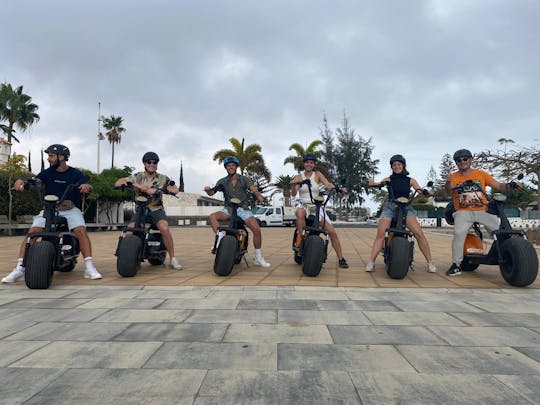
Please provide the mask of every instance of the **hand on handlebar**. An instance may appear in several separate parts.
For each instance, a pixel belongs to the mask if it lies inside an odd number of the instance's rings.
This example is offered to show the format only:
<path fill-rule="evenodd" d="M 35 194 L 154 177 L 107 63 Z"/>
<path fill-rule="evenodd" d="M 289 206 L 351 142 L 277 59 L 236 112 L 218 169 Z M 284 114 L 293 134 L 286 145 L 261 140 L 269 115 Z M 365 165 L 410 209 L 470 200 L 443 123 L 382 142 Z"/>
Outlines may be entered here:
<path fill-rule="evenodd" d="M 87 194 L 91 192 L 92 190 L 92 186 L 89 184 L 86 183 L 84 184 L 79 185 L 79 191 L 82 193 Z"/>

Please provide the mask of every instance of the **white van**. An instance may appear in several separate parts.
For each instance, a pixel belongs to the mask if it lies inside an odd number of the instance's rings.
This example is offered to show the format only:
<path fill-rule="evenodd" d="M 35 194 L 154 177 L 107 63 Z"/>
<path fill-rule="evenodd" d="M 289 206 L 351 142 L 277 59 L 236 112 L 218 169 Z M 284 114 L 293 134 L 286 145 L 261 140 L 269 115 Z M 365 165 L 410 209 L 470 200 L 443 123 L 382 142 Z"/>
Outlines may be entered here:
<path fill-rule="evenodd" d="M 254 215 L 258 222 L 261 227 L 270 226 L 293 226 L 296 224 L 295 209 L 294 207 L 271 206 L 269 207 L 259 207 Z"/>

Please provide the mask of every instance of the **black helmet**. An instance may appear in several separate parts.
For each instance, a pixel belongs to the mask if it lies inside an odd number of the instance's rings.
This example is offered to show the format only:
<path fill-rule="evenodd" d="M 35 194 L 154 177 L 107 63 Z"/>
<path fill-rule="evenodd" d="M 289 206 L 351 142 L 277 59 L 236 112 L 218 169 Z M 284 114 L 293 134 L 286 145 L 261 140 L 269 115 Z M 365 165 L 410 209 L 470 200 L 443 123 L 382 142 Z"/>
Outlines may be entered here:
<path fill-rule="evenodd" d="M 406 163 L 406 159 L 400 154 L 395 154 L 397 155 L 393 155 L 390 159 L 390 165 L 397 161 L 402 163 L 405 167 Z"/>
<path fill-rule="evenodd" d="M 315 162 L 315 164 L 318 160 L 317 156 L 315 154 L 311 153 L 308 153 L 304 155 L 302 159 L 304 163 L 310 160 Z"/>
<path fill-rule="evenodd" d="M 45 151 L 45 153 L 52 154 L 62 155 L 65 157 L 65 161 L 69 160 L 70 155 L 70 151 L 69 150 L 66 146 L 59 144 L 53 144 L 48 147 Z"/>
<path fill-rule="evenodd" d="M 147 152 L 143 155 L 142 160 L 143 163 L 153 160 L 159 162 L 159 156 L 154 152 L 153 152 L 149 151 L 151 152 Z"/>
<path fill-rule="evenodd" d="M 465 149 L 460 149 L 456 151 L 453 156 L 453 160 L 457 160 L 459 158 L 465 157 L 472 158 L 472 154 L 469 150 Z"/>
<path fill-rule="evenodd" d="M 454 223 L 453 213 L 455 212 L 455 207 L 453 202 L 449 202 L 446 206 L 444 212 L 444 216 L 446 221 L 449 225 L 453 225 Z"/>
<path fill-rule="evenodd" d="M 223 160 L 223 164 L 225 168 L 228 165 L 226 164 L 233 163 L 237 165 L 235 166 L 239 166 L 239 161 L 237 157 L 235 156 L 228 156 Z"/>

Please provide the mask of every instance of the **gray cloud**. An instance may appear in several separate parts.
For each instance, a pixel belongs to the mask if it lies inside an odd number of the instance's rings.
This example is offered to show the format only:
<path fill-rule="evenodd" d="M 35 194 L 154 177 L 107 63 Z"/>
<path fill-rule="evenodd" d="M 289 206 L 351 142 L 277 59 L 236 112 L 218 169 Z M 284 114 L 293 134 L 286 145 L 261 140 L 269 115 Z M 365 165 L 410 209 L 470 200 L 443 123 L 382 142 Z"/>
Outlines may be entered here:
<path fill-rule="evenodd" d="M 386 173 L 388 156 L 398 152 L 407 156 L 412 175 L 422 182 L 432 164 L 437 169 L 443 154 L 465 146 L 474 151 L 496 147 L 498 137 L 511 138 L 522 144 L 531 144 L 538 136 L 539 86 L 537 76 L 540 66 L 536 44 L 539 33 L 540 5 L 535 0 L 501 1 L 276 1 L 269 2 L 231 1 L 72 1 L 1 0 L 3 23 L 0 29 L 0 47 L 3 57 L 0 79 L 23 87 L 40 107 L 41 120 L 14 150 L 24 154 L 31 148 L 36 161 L 40 147 L 61 140 L 73 149 L 73 164 L 96 170 L 97 101 L 102 101 L 102 114 L 123 116 L 127 131 L 116 151 L 116 164 L 140 167 L 140 155 L 150 148 L 162 155 L 160 170 L 176 178 L 183 160 L 187 191 L 199 191 L 224 172 L 211 158 L 216 150 L 229 146 L 228 139 L 233 136 L 262 146 L 273 175 L 292 173 L 293 169 L 282 164 L 291 143 L 306 144 L 318 137 L 324 111 L 332 128 L 338 127 L 345 111 L 357 133 L 374 141 L 376 158 L 381 159 L 380 172 Z M 101 168 L 110 165 L 110 145 L 101 142 Z"/>

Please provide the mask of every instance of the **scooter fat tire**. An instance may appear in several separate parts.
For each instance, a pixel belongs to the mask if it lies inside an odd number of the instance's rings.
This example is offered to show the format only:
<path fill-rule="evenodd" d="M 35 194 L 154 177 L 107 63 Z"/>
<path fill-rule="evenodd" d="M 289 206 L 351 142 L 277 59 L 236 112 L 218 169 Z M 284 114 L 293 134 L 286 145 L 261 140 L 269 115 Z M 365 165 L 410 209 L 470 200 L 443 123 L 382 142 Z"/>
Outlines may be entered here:
<path fill-rule="evenodd" d="M 528 240 L 519 237 L 508 239 L 502 243 L 501 250 L 501 254 L 503 261 L 500 266 L 500 270 L 503 277 L 510 285 L 517 287 L 524 287 L 530 285 L 536 280 L 538 273 L 538 258 L 535 249 Z"/>
<path fill-rule="evenodd" d="M 479 264 L 474 263 L 470 263 L 462 262 L 460 265 L 460 270 L 470 272 L 476 270 L 479 266 Z"/>
<path fill-rule="evenodd" d="M 29 247 L 29 250 L 27 256 L 25 270 L 25 282 L 28 288 L 33 289 L 48 289 L 51 283 L 53 276 L 53 263 L 56 253 L 54 245 L 50 242 L 46 241 L 38 241 Z"/>
<path fill-rule="evenodd" d="M 126 237 L 121 240 L 118 248 L 117 263 L 117 271 L 120 276 L 125 277 L 132 277 L 136 275 L 139 267 L 139 258 L 142 247 L 141 239 L 136 236 L 132 235 Z"/>
<path fill-rule="evenodd" d="M 407 275 L 410 264 L 410 249 L 411 251 L 410 242 L 406 238 L 393 236 L 388 247 L 389 250 L 387 263 L 387 273 L 391 279 L 403 279 Z"/>
<path fill-rule="evenodd" d="M 236 238 L 230 235 L 225 235 L 221 240 L 217 249 L 214 262 L 214 271 L 217 275 L 222 276 L 228 276 L 232 271 L 234 264 L 237 252 L 238 245 Z"/>
<path fill-rule="evenodd" d="M 310 277 L 314 277 L 318 276 L 322 268 L 324 261 L 324 241 L 318 236 L 314 235 L 310 235 L 306 240 L 304 244 L 304 251 L 302 267 L 302 271 L 305 275 Z"/>

